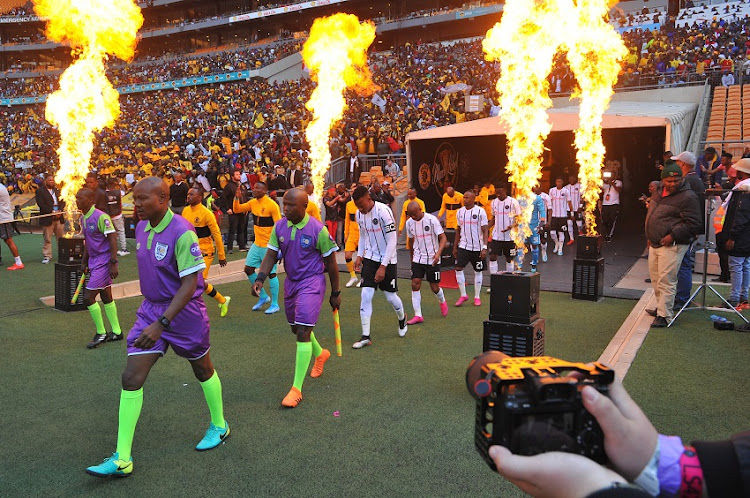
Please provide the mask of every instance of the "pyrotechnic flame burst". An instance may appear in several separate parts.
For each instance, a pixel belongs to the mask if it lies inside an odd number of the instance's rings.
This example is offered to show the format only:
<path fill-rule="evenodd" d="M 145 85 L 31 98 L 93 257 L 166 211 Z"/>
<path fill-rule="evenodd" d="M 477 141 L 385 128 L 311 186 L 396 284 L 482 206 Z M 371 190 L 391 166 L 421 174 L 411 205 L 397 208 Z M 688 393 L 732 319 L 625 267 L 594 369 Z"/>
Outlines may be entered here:
<path fill-rule="evenodd" d="M 138 32 L 143 23 L 143 18 L 139 7 L 131 0 L 34 0 L 34 9 L 39 16 L 47 18 L 46 35 L 50 40 L 70 44 L 75 61 L 60 77 L 60 89 L 48 97 L 45 118 L 59 130 L 61 141 L 58 151 L 59 169 L 54 179 L 62 185 L 61 197 L 65 200 L 68 218 L 76 210 L 75 193 L 81 188 L 90 169 L 90 160 L 93 147 L 94 133 L 113 125 L 120 112 L 118 94 L 106 77 L 104 63 L 110 54 L 127 61 L 133 58 Z"/>
<path fill-rule="evenodd" d="M 580 98 L 579 113 L 580 125 L 575 131 L 576 158 L 579 166 L 579 178 L 584 206 L 586 231 L 588 235 L 597 235 L 595 212 L 602 184 L 601 169 L 604 161 L 605 149 L 602 140 L 602 116 L 609 104 L 620 69 L 620 61 L 626 57 L 628 52 L 620 36 L 603 20 L 608 8 L 607 2 L 600 0 L 578 0 L 576 12 L 577 18 L 576 37 L 572 47 L 568 51 L 567 56 L 578 83 L 578 87 L 572 96 Z"/>
<path fill-rule="evenodd" d="M 310 145 L 311 173 L 315 190 L 314 199 L 315 203 L 322 196 L 325 175 L 329 168 L 331 161 L 329 143 L 331 127 L 342 118 L 346 105 L 344 94 L 345 89 L 349 88 L 361 95 L 369 95 L 377 89 L 372 81 L 369 67 L 367 63 L 367 50 L 375 38 L 375 25 L 369 21 L 361 23 L 355 15 L 339 13 L 329 17 L 315 19 L 308 38 L 303 47 L 302 54 L 306 67 L 310 70 L 311 77 L 317 85 L 305 107 L 313 113 L 313 118 L 306 129 L 306 138 Z"/>
<path fill-rule="evenodd" d="M 581 98 L 580 111 L 581 124 L 576 132 L 577 155 L 589 234 L 594 232 L 593 212 L 599 195 L 604 148 L 601 138 L 601 117 L 609 102 L 622 59 L 627 53 L 623 41 L 604 20 L 607 7 L 607 0 L 580 0 L 575 4 L 570 0 L 510 0 L 505 3 L 502 21 L 488 32 L 483 44 L 487 60 L 500 60 L 501 74 L 497 84 L 502 111 L 501 118 L 507 125 L 508 161 L 506 168 L 522 208 L 521 223 L 512 233 L 517 245 L 525 250 L 525 240 L 531 233 L 529 225 L 534 195 L 531 190 L 541 177 L 541 164 L 544 142 L 551 129 L 546 110 L 552 105 L 547 77 L 551 71 L 554 57 L 561 48 L 565 50 L 581 88 L 575 95 Z"/>

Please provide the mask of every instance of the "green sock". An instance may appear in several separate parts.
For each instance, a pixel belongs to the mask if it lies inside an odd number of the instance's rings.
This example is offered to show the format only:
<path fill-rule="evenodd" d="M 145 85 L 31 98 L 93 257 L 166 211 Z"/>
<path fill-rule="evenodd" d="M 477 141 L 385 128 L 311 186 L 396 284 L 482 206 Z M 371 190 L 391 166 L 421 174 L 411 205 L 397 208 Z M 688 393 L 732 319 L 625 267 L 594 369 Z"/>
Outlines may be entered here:
<path fill-rule="evenodd" d="M 279 281 L 278 277 L 269 278 L 269 285 L 271 300 L 271 306 L 278 306 L 279 288 Z"/>
<path fill-rule="evenodd" d="M 104 310 L 112 328 L 112 332 L 117 335 L 121 335 L 122 331 L 120 327 L 116 305 L 114 300 L 109 303 L 105 303 L 103 306 Z"/>
<path fill-rule="evenodd" d="M 314 334 L 314 332 L 311 332 L 311 336 L 312 352 L 313 356 L 317 357 L 318 356 L 322 353 L 322 348 L 318 341 L 317 340 Z"/>
<path fill-rule="evenodd" d="M 93 302 L 95 303 L 87 307 L 93 320 L 95 325 L 97 334 L 106 334 L 101 308 L 98 302 Z"/>
<path fill-rule="evenodd" d="M 301 391 L 304 379 L 306 375 L 312 355 L 312 344 L 309 342 L 297 342 L 296 363 L 293 387 L 294 387 Z"/>
<path fill-rule="evenodd" d="M 215 371 L 211 378 L 204 382 L 200 382 L 211 416 L 211 423 L 215 426 L 221 428 L 225 428 L 226 424 L 223 413 L 222 387 L 220 379 L 217 372 Z"/>
<path fill-rule="evenodd" d="M 143 402 L 143 387 L 135 391 L 122 390 L 119 409 L 119 419 L 117 443 L 117 451 L 119 458 L 126 461 L 130 460 L 135 428 L 140 415 Z"/>

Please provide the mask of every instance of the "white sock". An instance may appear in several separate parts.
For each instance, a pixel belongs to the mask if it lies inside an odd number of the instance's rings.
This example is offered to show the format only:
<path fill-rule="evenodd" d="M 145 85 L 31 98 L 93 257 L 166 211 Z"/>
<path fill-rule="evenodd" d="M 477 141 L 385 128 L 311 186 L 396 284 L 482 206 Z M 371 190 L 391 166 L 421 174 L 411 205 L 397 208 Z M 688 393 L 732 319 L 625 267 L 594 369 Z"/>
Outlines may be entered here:
<path fill-rule="evenodd" d="M 386 298 L 393 308 L 396 313 L 399 320 L 403 320 L 405 317 L 405 313 L 402 302 L 400 298 L 397 293 L 393 292 L 384 292 Z"/>
<path fill-rule="evenodd" d="M 574 238 L 573 220 L 568 219 L 567 222 L 568 231 L 571 242 Z"/>
<path fill-rule="evenodd" d="M 578 229 L 578 233 L 580 236 L 583 231 L 583 222 L 579 220 L 576 221 Z"/>
<path fill-rule="evenodd" d="M 541 246 L 542 252 L 546 254 L 547 250 L 547 243 L 542 243 Z"/>
<path fill-rule="evenodd" d="M 481 272 L 476 272 L 474 278 L 474 283 L 475 299 L 479 299 L 483 281 L 483 273 Z"/>
<path fill-rule="evenodd" d="M 419 291 L 412 291 L 412 302 L 415 316 L 422 316 L 421 303 L 421 292 Z"/>
<path fill-rule="evenodd" d="M 555 252 L 555 254 L 558 250 L 558 244 L 559 244 L 556 231 L 551 231 L 550 234 L 551 237 L 554 242 L 554 247 L 553 252 Z"/>
<path fill-rule="evenodd" d="M 496 261 L 491 261 L 489 262 L 490 274 L 494 274 L 498 272 L 498 262 Z"/>
<path fill-rule="evenodd" d="M 445 302 L 446 301 L 443 290 L 441 287 L 438 292 L 438 293 L 435 294 L 438 300 L 441 304 Z"/>
<path fill-rule="evenodd" d="M 460 293 L 462 297 L 467 296 L 466 287 L 466 280 L 465 275 L 463 270 L 456 270 L 456 278 Z"/>
<path fill-rule="evenodd" d="M 513 262 L 506 262 L 506 272 L 512 272 L 515 270 L 515 266 Z"/>
<path fill-rule="evenodd" d="M 14 261 L 16 265 L 22 265 L 22 261 L 20 256 L 16 257 L 14 257 Z"/>
<path fill-rule="evenodd" d="M 370 335 L 370 324 L 372 312 L 372 299 L 375 292 L 375 288 L 367 287 L 362 289 L 361 294 L 361 300 L 360 313 L 362 329 L 362 335 L 369 337 Z"/>

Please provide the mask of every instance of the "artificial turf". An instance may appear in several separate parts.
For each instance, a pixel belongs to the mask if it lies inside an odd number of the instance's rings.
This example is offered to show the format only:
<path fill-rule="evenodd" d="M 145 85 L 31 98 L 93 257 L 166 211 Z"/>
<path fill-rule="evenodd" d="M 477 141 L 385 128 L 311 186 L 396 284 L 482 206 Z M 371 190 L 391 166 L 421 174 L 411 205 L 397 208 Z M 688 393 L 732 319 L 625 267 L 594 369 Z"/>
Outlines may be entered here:
<path fill-rule="evenodd" d="M 233 297 L 229 315 L 221 320 L 214 300 L 206 299 L 212 324 L 212 358 L 224 386 L 225 412 L 233 433 L 225 445 L 204 454 L 192 450 L 210 421 L 202 392 L 187 363 L 171 353 L 157 363 L 144 389 L 145 400 L 134 443 L 135 476 L 113 483 L 86 475 L 84 469 L 114 452 L 121 373 L 125 360 L 125 342 L 105 344 L 94 350 L 84 349 L 93 332 L 89 313 L 61 313 L 48 308 L 36 309 L 35 299 L 50 292 L 53 269 L 31 261 L 26 271 L 2 275 L 4 311 L 0 313 L 0 340 L 5 380 L 0 386 L 0 417 L 5 428 L 0 449 L 0 478 L 3 496 L 53 495 L 58 496 L 101 495 L 284 496 L 305 494 L 323 496 L 517 496 L 520 492 L 488 469 L 473 448 L 474 403 L 465 389 L 465 366 L 482 349 L 482 322 L 488 314 L 488 296 L 480 309 L 468 304 L 443 318 L 433 297 L 423 288 L 424 324 L 410 327 L 406 338 L 398 338 L 395 315 L 381 294 L 375 295 L 372 346 L 357 352 L 350 346 L 360 336 L 358 288 L 344 290 L 341 318 L 345 355 L 331 358 L 321 379 L 306 379 L 302 404 L 294 410 L 280 409 L 280 401 L 291 386 L 295 349 L 283 312 L 269 317 L 249 310 L 252 303 L 247 282 L 219 285 L 219 290 Z M 582 362 L 597 358 L 632 307 L 634 302 L 608 299 L 598 304 L 571 300 L 570 295 L 544 293 L 540 311 L 547 320 L 547 354 Z M 131 327 L 140 297 L 117 301 L 123 329 Z M 316 335 L 333 350 L 332 315 L 324 308 Z M 401 295 L 408 312 L 411 308 L 408 283 L 401 280 Z M 445 293 L 452 304 L 458 297 L 457 290 Z"/>

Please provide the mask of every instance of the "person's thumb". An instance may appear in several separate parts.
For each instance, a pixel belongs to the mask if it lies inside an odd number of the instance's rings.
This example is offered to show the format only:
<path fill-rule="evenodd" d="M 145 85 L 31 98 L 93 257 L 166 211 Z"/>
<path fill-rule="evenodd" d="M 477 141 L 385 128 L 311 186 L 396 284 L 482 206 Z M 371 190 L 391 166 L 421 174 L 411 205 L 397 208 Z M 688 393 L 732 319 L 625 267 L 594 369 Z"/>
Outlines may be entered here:
<path fill-rule="evenodd" d="M 529 469 L 527 463 L 528 458 L 513 455 L 508 448 L 497 445 L 490 447 L 489 454 L 495 463 L 499 474 L 511 480 L 516 479 L 524 480 L 528 477 Z"/>
<path fill-rule="evenodd" d="M 583 404 L 587 411 L 593 415 L 601 427 L 605 435 L 611 437 L 626 428 L 627 421 L 620 411 L 610 398 L 604 395 L 592 386 L 586 386 L 582 392 Z"/>

